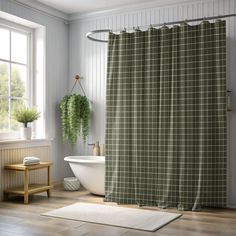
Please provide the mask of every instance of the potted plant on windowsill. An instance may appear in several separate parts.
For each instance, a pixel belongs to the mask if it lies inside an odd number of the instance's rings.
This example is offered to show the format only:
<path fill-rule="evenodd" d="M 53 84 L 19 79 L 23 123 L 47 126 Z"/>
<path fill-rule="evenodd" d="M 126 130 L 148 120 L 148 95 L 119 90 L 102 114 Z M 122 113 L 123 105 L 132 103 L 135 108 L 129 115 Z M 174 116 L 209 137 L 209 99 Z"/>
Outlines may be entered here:
<path fill-rule="evenodd" d="M 21 107 L 17 108 L 16 108 L 13 113 L 13 118 L 24 125 L 20 130 L 20 135 L 22 139 L 25 139 L 30 140 L 32 136 L 32 128 L 30 127 L 28 127 L 28 123 L 30 123 L 36 120 L 40 117 L 40 112 L 37 111 L 36 107 L 28 108 L 24 106 Z"/>

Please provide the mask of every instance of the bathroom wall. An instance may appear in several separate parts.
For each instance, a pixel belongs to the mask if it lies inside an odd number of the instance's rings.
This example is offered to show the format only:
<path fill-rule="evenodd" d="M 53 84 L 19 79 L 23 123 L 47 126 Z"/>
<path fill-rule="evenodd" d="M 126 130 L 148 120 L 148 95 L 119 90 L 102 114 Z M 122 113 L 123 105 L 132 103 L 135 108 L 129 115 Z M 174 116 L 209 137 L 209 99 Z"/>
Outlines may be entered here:
<path fill-rule="evenodd" d="M 38 9 L 25 5 L 28 1 L 0 0 L 0 11 L 2 11 L 37 23 L 46 27 L 46 72 L 45 70 L 46 78 L 46 134 L 47 138 L 52 138 L 51 151 L 51 158 L 53 162 L 53 181 L 60 181 L 65 174 L 68 173 L 69 166 L 64 164 L 63 157 L 67 153 L 66 147 L 62 145 L 60 123 L 60 117 L 58 104 L 63 95 L 67 93 L 68 83 L 68 63 L 69 59 L 68 30 L 68 26 L 62 18 L 67 16 L 52 9 L 50 10 L 53 14 L 59 16 L 54 16 L 43 12 Z"/>
<path fill-rule="evenodd" d="M 82 83 L 88 96 L 93 102 L 91 128 L 90 136 L 88 142 L 91 143 L 98 140 L 102 143 L 104 142 L 105 120 L 106 59 L 107 49 L 107 44 L 93 42 L 86 39 L 85 34 L 91 30 L 108 28 L 111 29 L 119 29 L 124 27 L 128 27 L 153 24 L 179 20 L 195 18 L 225 14 L 236 13 L 236 4 L 234 0 L 223 0 L 183 1 L 174 5 L 169 3 L 174 1 L 161 1 L 161 4 L 170 4 L 166 6 L 157 6 L 158 2 L 149 4 L 145 3 L 140 5 L 132 6 L 132 8 L 121 8 L 108 11 L 79 15 L 78 14 L 72 15 L 69 30 L 70 55 L 69 58 L 69 87 L 72 87 L 74 75 L 78 73 L 83 77 Z M 235 59 L 236 51 L 236 17 L 227 18 L 227 69 L 228 89 L 233 91 L 232 95 L 233 111 L 228 114 L 228 134 L 229 138 L 228 167 L 229 178 L 228 185 L 228 205 L 232 207 L 236 207 L 236 170 L 236 145 L 233 143 L 236 138 L 236 104 L 235 100 L 236 86 L 236 78 L 235 73 L 236 63 Z M 90 148 L 85 144 L 79 141 L 73 151 L 75 155 L 80 154 L 92 153 Z"/>

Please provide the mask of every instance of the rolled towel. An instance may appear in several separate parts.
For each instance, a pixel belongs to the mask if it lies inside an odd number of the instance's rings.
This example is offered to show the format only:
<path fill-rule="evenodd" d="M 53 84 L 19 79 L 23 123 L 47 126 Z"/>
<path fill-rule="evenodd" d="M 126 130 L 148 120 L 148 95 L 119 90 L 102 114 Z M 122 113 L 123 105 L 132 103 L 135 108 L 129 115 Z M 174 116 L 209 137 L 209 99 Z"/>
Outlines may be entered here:
<path fill-rule="evenodd" d="M 23 165 L 30 165 L 39 164 L 40 162 L 40 158 L 32 156 L 26 156 L 28 157 L 24 157 L 23 161 Z"/>

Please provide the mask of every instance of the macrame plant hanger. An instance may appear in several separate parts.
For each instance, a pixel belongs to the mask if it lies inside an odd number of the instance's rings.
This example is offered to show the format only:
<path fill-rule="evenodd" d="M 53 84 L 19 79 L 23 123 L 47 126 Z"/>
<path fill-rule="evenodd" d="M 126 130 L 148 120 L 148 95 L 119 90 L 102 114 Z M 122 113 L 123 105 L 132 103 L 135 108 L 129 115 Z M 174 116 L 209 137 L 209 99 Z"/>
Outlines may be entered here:
<path fill-rule="evenodd" d="M 86 96 L 85 92 L 80 82 L 81 77 L 77 74 L 75 77 L 75 81 L 70 93 L 72 93 L 77 83 L 78 82 L 82 91 L 84 95 L 85 96 Z"/>
<path fill-rule="evenodd" d="M 73 86 L 70 92 L 71 95 L 77 83 L 79 83 L 79 85 L 82 91 L 84 96 L 87 97 L 88 101 L 91 103 L 92 103 L 91 99 L 90 101 L 86 94 L 84 89 L 80 81 L 81 78 L 80 75 L 77 74 L 74 79 L 75 79 L 74 85 Z"/>

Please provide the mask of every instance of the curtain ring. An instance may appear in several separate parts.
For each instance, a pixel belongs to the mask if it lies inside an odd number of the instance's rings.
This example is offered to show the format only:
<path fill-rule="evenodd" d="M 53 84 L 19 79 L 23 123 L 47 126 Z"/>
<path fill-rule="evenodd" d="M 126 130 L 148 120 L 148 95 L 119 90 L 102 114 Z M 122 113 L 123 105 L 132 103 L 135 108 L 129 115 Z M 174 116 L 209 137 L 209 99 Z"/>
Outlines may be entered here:
<path fill-rule="evenodd" d="M 126 28 L 124 26 L 124 29 L 119 32 L 121 33 L 126 33 Z"/>
<path fill-rule="evenodd" d="M 135 32 L 139 32 L 140 30 L 139 26 L 135 27 L 133 27 L 133 29 Z"/>
<path fill-rule="evenodd" d="M 201 24 L 204 24 L 208 22 L 209 24 L 209 22 L 205 16 L 204 16 L 202 21 Z"/>
<path fill-rule="evenodd" d="M 141 31 L 138 25 L 135 30 L 137 31 L 135 32 L 140 32 Z"/>
<path fill-rule="evenodd" d="M 184 21 L 184 25 L 188 26 L 189 24 L 188 25 L 188 20 L 186 18 Z"/>
<path fill-rule="evenodd" d="M 168 30 L 168 27 L 166 23 L 167 22 L 164 22 L 162 27 L 160 28 L 162 29 L 166 29 L 167 28 Z"/>

